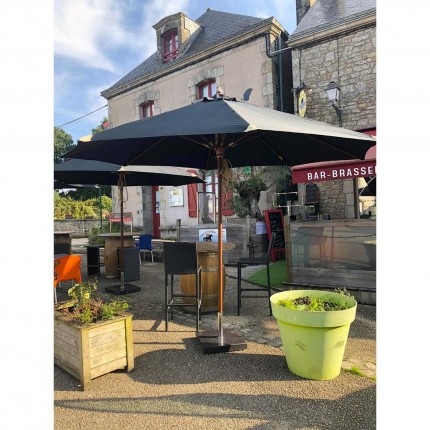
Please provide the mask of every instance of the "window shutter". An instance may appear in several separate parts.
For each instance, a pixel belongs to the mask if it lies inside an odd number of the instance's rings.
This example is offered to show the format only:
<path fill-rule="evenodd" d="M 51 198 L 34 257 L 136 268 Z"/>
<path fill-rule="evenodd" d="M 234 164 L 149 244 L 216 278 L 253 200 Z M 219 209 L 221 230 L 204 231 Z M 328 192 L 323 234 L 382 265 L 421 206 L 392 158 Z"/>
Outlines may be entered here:
<path fill-rule="evenodd" d="M 189 217 L 197 217 L 197 195 L 198 187 L 197 189 L 198 183 L 193 183 L 195 184 L 189 184 L 187 185 L 188 197 L 188 203 Z M 186 170 L 190 173 L 196 174 L 197 176 L 197 171 L 193 170 Z"/>
<path fill-rule="evenodd" d="M 234 212 L 232 208 L 233 192 L 230 190 L 228 190 L 226 194 L 224 194 L 222 211 L 222 215 L 227 216 L 231 216 L 235 213 Z"/>

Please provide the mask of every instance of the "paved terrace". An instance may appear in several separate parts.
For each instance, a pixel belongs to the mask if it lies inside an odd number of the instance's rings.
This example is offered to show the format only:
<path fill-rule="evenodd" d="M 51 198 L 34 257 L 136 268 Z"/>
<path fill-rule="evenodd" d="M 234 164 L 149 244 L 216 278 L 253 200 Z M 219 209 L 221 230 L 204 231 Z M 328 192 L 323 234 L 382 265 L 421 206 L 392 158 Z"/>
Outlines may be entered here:
<path fill-rule="evenodd" d="M 315 381 L 303 379 L 291 373 L 286 364 L 275 319 L 269 316 L 267 301 L 260 299 L 248 299 L 244 301 L 241 316 L 236 316 L 236 289 L 235 268 L 228 268 L 225 295 L 224 327 L 237 330 L 247 343 L 247 349 L 239 352 L 204 355 L 195 335 L 195 317 L 176 309 L 174 322 L 169 324 L 169 332 L 164 332 L 164 267 L 162 263 L 146 261 L 141 267 L 141 279 L 132 283 L 142 287 L 140 292 L 122 296 L 129 302 L 133 316 L 133 327 L 135 366 L 133 372 L 117 371 L 92 380 L 90 390 L 82 392 L 78 381 L 54 365 L 55 395 L 55 429 L 206 429 L 302 430 L 309 429 L 333 430 L 376 429 L 376 306 L 358 305 L 356 320 L 352 323 L 340 377 L 328 381 Z M 110 300 L 103 287 L 118 284 L 118 280 L 107 280 L 102 269 L 98 290 L 99 296 Z M 202 315 L 202 330 L 216 328 L 216 314 Z M 59 301 L 67 298 L 67 284 L 57 292 Z M 82 254 L 82 274 L 86 281 L 86 256 Z M 353 366 L 360 369 L 364 376 L 360 376 L 350 370 Z"/>

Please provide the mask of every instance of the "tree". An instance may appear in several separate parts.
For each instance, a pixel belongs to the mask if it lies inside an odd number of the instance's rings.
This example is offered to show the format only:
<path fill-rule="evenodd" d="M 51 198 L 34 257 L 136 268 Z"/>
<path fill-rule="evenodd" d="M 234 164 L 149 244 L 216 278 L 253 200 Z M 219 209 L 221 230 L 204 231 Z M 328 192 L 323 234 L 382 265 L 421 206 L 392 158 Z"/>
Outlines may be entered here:
<path fill-rule="evenodd" d="M 236 214 L 240 217 L 244 217 L 248 215 L 259 219 L 263 217 L 258 206 L 261 191 L 266 191 L 267 187 L 263 179 L 264 170 L 260 172 L 255 172 L 248 176 L 237 177 L 233 182 L 233 186 L 237 194 L 233 200 L 233 208 Z"/>
<path fill-rule="evenodd" d="M 73 142 L 73 137 L 62 129 L 58 127 L 54 127 L 54 163 L 58 163 L 64 161 L 60 156 L 71 150 L 75 145 Z"/>

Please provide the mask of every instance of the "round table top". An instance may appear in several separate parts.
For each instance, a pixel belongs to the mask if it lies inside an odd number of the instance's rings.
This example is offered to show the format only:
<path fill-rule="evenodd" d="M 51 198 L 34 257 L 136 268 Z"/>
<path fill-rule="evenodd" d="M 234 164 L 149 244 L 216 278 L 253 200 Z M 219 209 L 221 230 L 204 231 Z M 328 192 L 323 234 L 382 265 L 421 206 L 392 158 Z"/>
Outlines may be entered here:
<path fill-rule="evenodd" d="M 197 242 L 197 252 L 217 252 L 218 250 L 218 243 L 216 242 Z M 222 245 L 223 247 L 223 251 L 232 249 L 235 247 L 235 243 L 225 242 L 224 241 Z"/>

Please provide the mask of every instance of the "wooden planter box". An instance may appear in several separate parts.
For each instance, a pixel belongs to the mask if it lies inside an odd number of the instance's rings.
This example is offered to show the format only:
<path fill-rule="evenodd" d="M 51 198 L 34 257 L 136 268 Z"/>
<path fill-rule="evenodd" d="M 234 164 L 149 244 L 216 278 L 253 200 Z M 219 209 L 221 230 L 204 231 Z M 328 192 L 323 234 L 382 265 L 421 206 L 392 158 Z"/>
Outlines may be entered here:
<path fill-rule="evenodd" d="M 91 380 L 97 377 L 119 369 L 126 369 L 129 373 L 134 367 L 134 358 L 132 328 L 132 315 L 126 313 L 111 320 L 83 325 L 76 324 L 68 317 L 59 311 L 55 311 L 54 320 L 54 363 L 79 380 L 83 390 L 89 389 Z"/>

